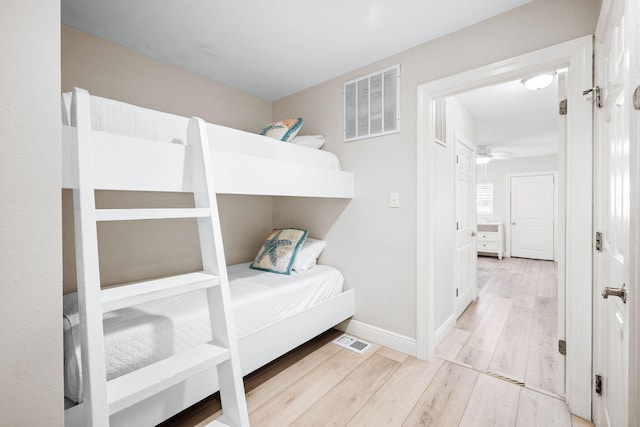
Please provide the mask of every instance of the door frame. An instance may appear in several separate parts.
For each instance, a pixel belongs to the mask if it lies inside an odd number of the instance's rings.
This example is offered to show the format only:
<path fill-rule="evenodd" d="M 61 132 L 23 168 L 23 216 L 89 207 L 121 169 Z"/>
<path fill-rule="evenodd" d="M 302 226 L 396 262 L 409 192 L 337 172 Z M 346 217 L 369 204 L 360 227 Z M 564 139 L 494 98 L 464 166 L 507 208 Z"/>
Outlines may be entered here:
<path fill-rule="evenodd" d="M 419 85 L 417 89 L 417 181 L 416 208 L 417 212 L 416 331 L 416 353 L 418 358 L 427 359 L 434 355 L 436 345 L 434 312 L 437 303 L 434 299 L 436 286 L 433 274 L 435 247 L 433 213 L 436 208 L 433 196 L 436 183 L 433 174 L 433 147 L 435 136 L 434 122 L 435 118 L 434 100 L 484 86 L 521 78 L 523 75 L 568 67 L 573 57 L 578 63 L 569 69 L 569 74 L 575 74 L 582 81 L 592 81 L 593 36 L 586 36 L 576 39 L 441 79 Z M 566 399 L 571 412 L 587 419 L 591 419 L 592 292 L 591 252 L 592 216 L 591 201 L 592 144 L 584 144 L 580 147 L 572 147 L 571 140 L 592 141 L 592 129 L 590 125 L 587 129 L 571 129 L 567 143 L 567 152 L 573 154 L 572 149 L 580 153 L 574 157 L 567 155 L 567 188 L 574 191 L 566 196 L 577 206 L 567 210 L 567 224 L 573 223 L 572 233 L 568 234 L 567 247 L 566 285 L 567 289 L 567 321 L 566 336 L 571 345 L 567 350 Z M 568 79 L 569 95 L 577 90 Z M 584 112 L 584 108 L 576 97 L 574 105 Z M 586 88 L 579 87 L 580 92 Z"/>
<path fill-rule="evenodd" d="M 511 257 L 511 177 L 521 177 L 547 175 L 553 175 L 554 179 L 554 188 L 553 203 L 554 201 L 553 218 L 554 233 L 553 240 L 554 249 L 553 256 L 553 261 L 557 262 L 559 258 L 558 253 L 558 242 L 560 238 L 558 231 L 558 171 L 542 171 L 538 172 L 512 173 L 506 173 L 506 189 L 505 193 L 506 203 L 506 210 L 504 231 L 505 233 L 505 257 Z"/>

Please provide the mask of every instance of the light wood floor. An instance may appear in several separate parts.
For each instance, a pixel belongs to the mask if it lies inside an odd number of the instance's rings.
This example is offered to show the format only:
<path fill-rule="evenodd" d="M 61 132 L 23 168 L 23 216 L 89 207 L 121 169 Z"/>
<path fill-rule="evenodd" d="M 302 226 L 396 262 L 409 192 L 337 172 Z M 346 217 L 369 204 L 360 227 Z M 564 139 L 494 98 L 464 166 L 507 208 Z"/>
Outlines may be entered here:
<path fill-rule="evenodd" d="M 478 277 L 487 280 L 480 290 L 478 300 L 471 304 L 458 320 L 456 326 L 436 350 L 437 354 L 443 358 L 465 364 L 478 370 L 491 372 L 525 384 L 527 388 L 540 390 L 559 396 L 564 395 L 564 357 L 558 351 L 557 324 L 557 292 L 555 274 L 555 264 L 551 261 L 544 261 L 515 258 L 478 257 Z"/>
<path fill-rule="evenodd" d="M 553 263 L 512 259 L 494 260 L 480 259 L 479 268 L 491 269 L 489 279 L 475 302 L 462 315 L 457 326 L 438 348 L 438 356 L 430 361 L 423 361 L 377 345 L 361 355 L 339 347 L 330 342 L 341 334 L 333 329 L 245 378 L 245 387 L 252 426 L 436 426 L 440 427 L 457 426 L 592 426 L 591 423 L 570 415 L 563 400 L 554 395 L 560 390 L 556 377 L 560 366 L 549 350 L 555 334 Z M 164 423 L 163 426 L 201 426 L 219 415 L 220 407 L 218 396 L 214 395 Z M 553 331 L 547 317 L 553 317 Z"/>

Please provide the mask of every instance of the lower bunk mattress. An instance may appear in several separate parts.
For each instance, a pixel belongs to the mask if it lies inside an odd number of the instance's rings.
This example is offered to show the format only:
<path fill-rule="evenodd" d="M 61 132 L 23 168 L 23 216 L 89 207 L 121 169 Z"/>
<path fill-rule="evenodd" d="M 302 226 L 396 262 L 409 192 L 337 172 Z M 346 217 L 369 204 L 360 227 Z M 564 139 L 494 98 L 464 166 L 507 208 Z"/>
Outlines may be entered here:
<path fill-rule="evenodd" d="M 107 379 L 112 379 L 194 347 L 211 339 L 206 292 L 202 290 L 150 302 L 104 314 L 105 352 Z M 293 273 L 289 276 L 249 269 L 249 263 L 228 266 L 228 272 L 233 315 L 237 334 L 239 339 L 267 325 L 301 312 L 341 293 L 343 288 L 344 278 L 334 267 L 319 265 L 302 273 Z M 83 385 L 81 366 L 79 319 L 76 292 L 63 296 L 65 385 L 65 397 L 75 402 L 82 402 Z"/>

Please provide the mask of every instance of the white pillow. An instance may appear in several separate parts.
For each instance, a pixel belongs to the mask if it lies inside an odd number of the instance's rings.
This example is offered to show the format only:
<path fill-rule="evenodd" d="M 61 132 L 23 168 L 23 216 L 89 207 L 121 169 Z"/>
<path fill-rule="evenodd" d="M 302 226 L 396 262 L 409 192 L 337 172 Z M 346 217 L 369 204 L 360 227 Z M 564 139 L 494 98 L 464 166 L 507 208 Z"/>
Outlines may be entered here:
<path fill-rule="evenodd" d="M 307 237 L 297 254 L 292 269 L 299 273 L 308 270 L 316 265 L 317 259 L 324 249 L 326 245 L 325 241 Z"/>
<path fill-rule="evenodd" d="M 305 135 L 301 136 L 297 136 L 291 140 L 291 143 L 305 147 L 319 149 L 324 145 L 325 141 L 324 137 L 321 135 Z"/>

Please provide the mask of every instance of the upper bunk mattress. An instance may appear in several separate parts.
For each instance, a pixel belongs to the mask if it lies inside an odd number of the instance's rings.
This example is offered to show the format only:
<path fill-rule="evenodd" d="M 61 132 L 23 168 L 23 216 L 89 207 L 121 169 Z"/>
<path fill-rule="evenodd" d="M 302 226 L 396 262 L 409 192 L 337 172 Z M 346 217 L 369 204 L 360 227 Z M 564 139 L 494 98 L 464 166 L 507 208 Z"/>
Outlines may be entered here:
<path fill-rule="evenodd" d="M 202 290 L 142 304 L 104 314 L 105 355 L 107 372 L 107 379 L 112 379 L 184 351 L 211 340 L 206 291 Z M 302 273 L 293 273 L 289 276 L 249 269 L 250 262 L 228 267 L 231 302 L 237 336 L 241 339 L 263 327 L 301 312 L 341 293 L 344 279 L 341 273 L 333 267 L 319 265 Z M 63 296 L 65 385 L 65 396 L 76 402 L 82 401 L 82 389 L 79 320 L 76 292 Z"/>
<path fill-rule="evenodd" d="M 186 131 L 189 119 L 181 116 L 149 109 L 91 95 L 91 126 L 93 130 L 164 142 L 186 142 Z M 340 170 L 340 162 L 335 154 L 325 151 L 282 142 L 272 138 L 223 126 L 207 123 L 211 149 L 259 157 L 304 166 L 335 170 Z M 70 126 L 71 121 L 71 92 L 62 93 L 62 125 Z"/>

